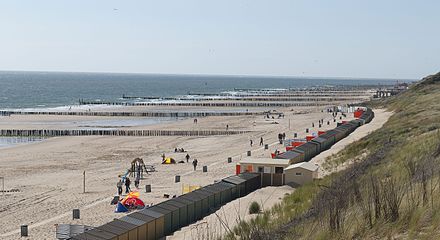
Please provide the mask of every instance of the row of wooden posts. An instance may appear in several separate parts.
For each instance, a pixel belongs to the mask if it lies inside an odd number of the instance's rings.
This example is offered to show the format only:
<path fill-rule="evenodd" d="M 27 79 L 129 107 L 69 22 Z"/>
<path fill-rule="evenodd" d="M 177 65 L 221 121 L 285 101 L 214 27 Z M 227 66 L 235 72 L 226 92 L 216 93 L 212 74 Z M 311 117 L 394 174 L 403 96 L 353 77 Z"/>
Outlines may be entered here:
<path fill-rule="evenodd" d="M 226 135 L 232 135 L 248 133 L 250 131 L 231 130 L 227 131 L 215 130 L 94 130 L 90 129 L 86 130 L 52 130 L 54 129 L 46 130 L 29 130 L 7 129 L 2 129 L 0 132 L 0 136 L 7 137 L 46 137 L 69 136 L 137 136 L 141 137 L 160 136 L 203 136 Z"/>
<path fill-rule="evenodd" d="M 221 100 L 226 101 L 252 101 L 256 102 L 261 101 L 265 102 L 267 101 L 272 102 L 276 102 L 278 101 L 283 102 L 287 101 L 294 102 L 302 102 L 325 101 L 329 102 L 336 101 L 349 101 L 354 100 L 365 99 L 369 96 L 356 95 L 358 96 L 339 96 L 335 95 L 336 96 L 306 96 L 300 97 L 302 96 L 294 97 L 284 96 L 272 97 L 268 96 L 252 97 L 227 97 L 220 99 L 217 97 L 192 98 L 191 99 L 170 97 L 166 98 L 158 98 L 164 100 L 180 100 L 193 102 L 208 101 L 217 101 Z M 151 99 L 155 99 L 150 97 L 137 97 L 125 96 L 124 99 L 144 99 L 146 100 Z"/>
<path fill-rule="evenodd" d="M 305 107 L 316 106 L 326 106 L 331 105 L 327 102 L 171 102 L 173 103 L 167 102 L 112 102 L 90 101 L 86 101 L 80 100 L 79 105 L 110 105 L 133 106 L 188 106 L 211 107 L 290 107 L 301 106 Z"/>
<path fill-rule="evenodd" d="M 262 112 L 100 112 L 82 111 L 84 112 L 76 111 L 15 111 L 0 111 L 0 116 L 23 115 L 55 115 L 78 116 L 98 116 L 121 117 L 165 117 L 176 118 L 197 117 L 220 116 L 235 116 L 258 115 L 262 115 L 266 113 Z"/>

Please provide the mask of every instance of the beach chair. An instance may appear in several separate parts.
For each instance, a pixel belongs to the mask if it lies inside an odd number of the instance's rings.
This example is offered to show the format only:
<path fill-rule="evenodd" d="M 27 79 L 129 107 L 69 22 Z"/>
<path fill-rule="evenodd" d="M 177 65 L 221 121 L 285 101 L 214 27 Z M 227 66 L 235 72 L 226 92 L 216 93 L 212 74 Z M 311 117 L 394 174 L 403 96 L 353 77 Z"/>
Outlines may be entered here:
<path fill-rule="evenodd" d="M 154 166 L 152 165 L 146 165 L 143 167 L 145 167 L 145 171 L 148 175 L 150 172 L 156 172 L 156 170 Z"/>

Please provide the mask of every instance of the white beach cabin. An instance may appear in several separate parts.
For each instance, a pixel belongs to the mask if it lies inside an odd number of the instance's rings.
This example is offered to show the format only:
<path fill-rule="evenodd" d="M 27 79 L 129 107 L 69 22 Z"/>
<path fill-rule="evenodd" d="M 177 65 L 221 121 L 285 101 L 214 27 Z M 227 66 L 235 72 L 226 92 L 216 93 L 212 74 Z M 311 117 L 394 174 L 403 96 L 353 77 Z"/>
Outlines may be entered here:
<path fill-rule="evenodd" d="M 313 181 L 313 179 L 318 178 L 318 174 L 319 166 L 315 164 L 308 162 L 302 162 L 294 164 L 293 164 L 289 166 L 284 169 L 285 179 L 285 183 L 289 185 L 291 184 L 298 185 L 302 185 L 309 182 Z"/>

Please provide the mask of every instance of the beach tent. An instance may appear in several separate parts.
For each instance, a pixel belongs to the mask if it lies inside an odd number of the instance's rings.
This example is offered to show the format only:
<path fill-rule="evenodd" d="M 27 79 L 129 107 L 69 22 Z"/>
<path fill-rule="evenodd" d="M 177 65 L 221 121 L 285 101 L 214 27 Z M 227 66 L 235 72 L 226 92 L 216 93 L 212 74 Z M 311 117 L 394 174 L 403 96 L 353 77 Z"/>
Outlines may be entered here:
<path fill-rule="evenodd" d="M 124 212 L 128 212 L 128 209 L 120 202 L 119 201 L 116 207 L 115 212 L 119 213 Z"/>
<path fill-rule="evenodd" d="M 139 192 L 131 192 L 120 202 L 127 208 L 144 208 L 145 206 L 144 202 L 140 199 L 139 198 Z"/>
<path fill-rule="evenodd" d="M 140 208 L 144 208 L 145 206 L 144 202 L 138 198 L 132 197 L 129 198 L 124 200 L 123 205 L 127 207 L 128 208 L 134 208 L 138 209 Z"/>
<path fill-rule="evenodd" d="M 162 160 L 162 164 L 174 164 L 177 162 L 172 158 L 166 158 L 163 162 Z"/>

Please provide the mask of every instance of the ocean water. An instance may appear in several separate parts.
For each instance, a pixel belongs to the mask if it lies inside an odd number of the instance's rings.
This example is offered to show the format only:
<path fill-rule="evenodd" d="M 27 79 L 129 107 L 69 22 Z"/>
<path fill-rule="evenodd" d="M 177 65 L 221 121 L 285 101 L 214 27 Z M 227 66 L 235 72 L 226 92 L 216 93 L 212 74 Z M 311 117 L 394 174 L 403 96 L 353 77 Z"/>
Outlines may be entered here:
<path fill-rule="evenodd" d="M 169 97 L 184 96 L 191 92 L 202 93 L 218 93 L 226 91 L 232 91 L 236 88 L 299 88 L 328 85 L 334 86 L 339 85 L 385 85 L 394 84 L 397 79 L 351 79 L 317 78 L 269 77 L 235 76 L 177 75 L 137 74 L 86 73 L 37 72 L 0 72 L 0 109 L 45 108 L 51 108 L 78 104 L 79 99 L 94 101 L 98 100 L 105 101 L 120 101 L 123 94 L 131 96 L 144 96 Z"/>
<path fill-rule="evenodd" d="M 43 138 L 35 137 L 0 137 L 0 149 L 16 146 L 21 145 L 38 142 L 45 140 Z"/>

